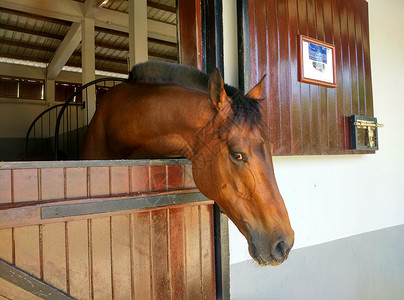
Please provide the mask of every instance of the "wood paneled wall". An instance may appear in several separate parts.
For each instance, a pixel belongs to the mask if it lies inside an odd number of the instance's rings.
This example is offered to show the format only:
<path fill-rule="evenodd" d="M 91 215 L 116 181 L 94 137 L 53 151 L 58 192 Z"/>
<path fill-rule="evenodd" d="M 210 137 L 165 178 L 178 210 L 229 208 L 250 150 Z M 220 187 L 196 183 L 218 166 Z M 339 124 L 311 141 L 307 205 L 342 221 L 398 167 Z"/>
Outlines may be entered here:
<path fill-rule="evenodd" d="M 373 106 L 370 61 L 368 12 L 368 3 L 364 0 L 239 0 L 239 20 L 244 23 L 242 27 L 244 39 L 244 57 L 240 60 L 245 71 L 241 84 L 246 90 L 257 83 L 265 73 L 267 77 L 264 93 L 266 100 L 264 105 L 265 119 L 269 127 L 270 139 L 273 144 L 275 155 L 332 154 L 359 153 L 350 150 L 349 137 L 348 117 L 354 113 L 373 117 Z M 299 33 L 336 46 L 337 88 L 329 88 L 298 82 Z"/>
<path fill-rule="evenodd" d="M 154 165 L 155 161 L 142 165 L 114 165 L 86 166 L 86 162 L 80 162 L 78 166 L 65 167 L 58 162 L 42 167 L 35 167 L 34 163 L 26 168 L 20 168 L 28 163 L 17 164 L 18 168 L 0 168 L 0 258 L 22 269 L 43 281 L 78 299 L 215 299 L 215 265 L 213 219 L 213 201 L 190 203 L 146 209 L 116 211 L 107 213 L 51 219 L 40 217 L 40 208 L 47 205 L 61 205 L 93 202 L 114 201 L 132 195 L 161 195 L 179 193 L 185 194 L 195 190 L 190 164 L 184 163 Z M 0 297 L 26 299 L 33 299 L 32 295 L 19 289 L 0 278 Z"/>
<path fill-rule="evenodd" d="M 182 64 L 202 69 L 203 62 L 202 51 L 202 42 L 201 19 L 201 5 L 199 0 L 180 0 L 176 2 L 178 7 L 177 9 L 178 27 L 177 25 L 178 34 L 179 62 Z"/>

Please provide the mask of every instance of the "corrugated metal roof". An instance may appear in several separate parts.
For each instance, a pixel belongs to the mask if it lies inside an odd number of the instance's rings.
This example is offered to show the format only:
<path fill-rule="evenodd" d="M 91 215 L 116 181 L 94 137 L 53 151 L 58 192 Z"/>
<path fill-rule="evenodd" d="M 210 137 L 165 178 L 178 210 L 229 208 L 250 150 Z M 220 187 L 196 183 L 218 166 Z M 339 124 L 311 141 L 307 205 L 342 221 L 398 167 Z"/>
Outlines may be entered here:
<path fill-rule="evenodd" d="M 32 14 L 0 7 L 0 57 L 12 59 L 42 63 L 50 63 L 52 57 L 69 30 L 72 23 L 67 21 Z M 97 70 L 123 73 L 127 74 L 128 68 L 127 60 L 129 49 L 128 33 L 95 27 L 95 53 Z M 148 2 L 148 19 L 170 24 L 176 25 L 176 0 L 154 0 Z M 154 38 L 149 38 L 148 46 L 149 52 L 149 59 L 157 60 L 178 61 L 178 56 L 177 44 L 159 40 Z M 128 9 L 128 0 L 117 0 L 106 3 L 102 8 L 127 13 Z M 81 43 L 69 59 L 65 66 L 76 67 L 81 67 Z"/>

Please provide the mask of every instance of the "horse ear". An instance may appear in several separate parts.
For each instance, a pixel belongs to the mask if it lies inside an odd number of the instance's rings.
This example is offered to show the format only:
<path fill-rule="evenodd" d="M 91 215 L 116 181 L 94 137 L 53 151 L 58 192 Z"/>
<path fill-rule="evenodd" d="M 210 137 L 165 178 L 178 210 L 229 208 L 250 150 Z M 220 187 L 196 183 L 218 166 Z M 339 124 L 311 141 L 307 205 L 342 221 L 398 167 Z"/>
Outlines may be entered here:
<path fill-rule="evenodd" d="M 258 100 L 259 99 L 260 99 L 261 94 L 263 86 L 263 82 L 266 77 L 266 74 L 265 74 L 257 85 L 254 86 L 246 95 L 246 97 Z"/>
<path fill-rule="evenodd" d="M 224 83 L 218 68 L 216 68 L 210 75 L 208 84 L 209 94 L 210 99 L 215 106 L 216 107 L 220 110 L 222 110 L 230 101 L 228 98 L 224 88 Z"/>

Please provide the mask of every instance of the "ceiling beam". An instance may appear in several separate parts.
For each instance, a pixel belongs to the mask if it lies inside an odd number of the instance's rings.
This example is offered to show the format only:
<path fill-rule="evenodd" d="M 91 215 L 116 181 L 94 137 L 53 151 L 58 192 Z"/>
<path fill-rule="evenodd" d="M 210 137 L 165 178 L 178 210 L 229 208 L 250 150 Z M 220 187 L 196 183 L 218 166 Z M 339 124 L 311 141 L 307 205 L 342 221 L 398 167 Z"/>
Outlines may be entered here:
<path fill-rule="evenodd" d="M 22 11 L 14 10 L 6 8 L 0 7 L 0 12 L 6 13 L 10 14 L 24 17 L 37 20 L 66 26 L 69 26 L 73 23 L 71 22 L 59 19 L 47 17 L 35 14 L 29 13 Z"/>
<path fill-rule="evenodd" d="M 0 38 L 0 44 L 12 46 L 25 48 L 53 53 L 57 50 L 56 48 L 37 45 L 31 43 L 27 43 L 18 41 L 13 41 L 8 39 Z M 109 44 L 96 41 L 94 46 L 108 49 L 122 51 L 129 51 L 129 48 L 126 46 L 117 46 Z M 177 61 L 177 56 L 161 54 L 151 51 L 147 53 L 152 57 L 165 59 L 173 61 Z M 107 56 L 97 55 L 96 60 L 104 61 L 104 58 L 106 58 L 105 61 L 111 61 L 116 58 Z M 76 57 L 81 56 L 81 51 L 74 51 L 72 56 Z M 115 62 L 124 63 L 122 58 L 118 58 Z"/>
<path fill-rule="evenodd" d="M 159 3 L 158 3 L 148 0 L 147 2 L 147 6 L 149 7 L 158 9 L 173 13 L 176 13 L 176 7 L 174 7 L 166 5 Z"/>
<path fill-rule="evenodd" d="M 23 33 L 31 35 L 34 35 L 42 37 L 54 39 L 59 40 L 63 40 L 65 36 L 61 35 L 48 33 L 44 32 L 40 32 L 35 30 L 32 30 L 14 26 L 12 26 L 4 24 L 0 24 L 0 29 L 17 32 Z"/>
<path fill-rule="evenodd" d="M 4 25 L 0 24 L 0 29 L 23 33 L 48 38 L 50 38 L 63 41 L 64 37 L 63 35 L 51 34 L 23 28 L 8 25 Z M 96 27 L 95 31 L 113 35 L 120 36 L 128 38 L 129 34 L 124 32 L 108 29 L 100 27 Z M 96 46 L 116 50 L 129 51 L 129 46 L 116 46 L 111 44 L 99 42 L 96 41 Z M 169 42 L 149 37 L 147 42 L 165 46 L 170 47 L 177 48 L 177 43 Z M 8 41 L 4 39 L 3 41 L 9 45 L 14 42 L 13 46 L 18 46 L 18 43 L 20 43 L 20 46 L 25 46 L 32 49 L 36 46 L 41 48 L 42 46 L 28 44 L 24 43 Z M 55 51 L 56 49 L 51 48 Z M 44 50 L 42 49 L 36 49 L 39 50 Z"/>
<path fill-rule="evenodd" d="M 0 2 L 0 6 L 6 8 L 47 17 L 52 18 L 63 20 L 71 22 L 80 22 L 83 18 L 83 3 L 77 1 L 65 0 L 47 0 L 43 1 L 35 0 L 3 0 Z"/>
<path fill-rule="evenodd" d="M 129 34 L 126 32 L 119 31 L 100 27 L 96 27 L 95 30 L 98 32 L 119 36 L 127 38 L 129 38 Z M 148 41 L 149 43 L 153 43 L 175 48 L 177 47 L 177 43 L 175 42 L 171 42 L 158 39 L 150 37 L 148 37 Z"/>
<path fill-rule="evenodd" d="M 85 0 L 83 4 L 84 8 L 83 7 L 83 12 L 86 17 L 94 18 L 95 14 L 100 7 L 101 6 L 96 6 L 96 2 L 93 0 Z"/>
<path fill-rule="evenodd" d="M 14 41 L 10 39 L 0 38 L 0 44 L 5 45 L 12 46 L 29 49 L 42 51 L 54 53 L 56 50 L 55 48 L 46 46 L 29 43 L 18 41 Z"/>
<path fill-rule="evenodd" d="M 2 57 L 13 59 L 31 61 L 33 62 L 48 63 L 48 60 L 44 58 L 34 57 L 26 55 L 15 54 L 7 53 L 2 53 L 1 56 Z"/>
<path fill-rule="evenodd" d="M 72 22 L 80 22 L 85 18 L 84 3 L 76 1 L 66 0 L 0 0 L 0 7 L 15 10 L 40 16 Z M 105 8 L 97 8 L 94 12 L 95 24 L 96 26 L 125 32 L 129 32 L 128 14 L 121 12 L 112 10 Z M 147 22 L 148 32 L 148 36 L 153 38 L 171 42 L 177 42 L 177 30 L 175 25 L 148 19 Z"/>
<path fill-rule="evenodd" d="M 54 80 L 58 75 L 74 51 L 80 43 L 82 38 L 81 31 L 81 23 L 73 23 L 71 26 L 64 39 L 59 45 L 54 55 L 47 68 L 47 79 Z"/>

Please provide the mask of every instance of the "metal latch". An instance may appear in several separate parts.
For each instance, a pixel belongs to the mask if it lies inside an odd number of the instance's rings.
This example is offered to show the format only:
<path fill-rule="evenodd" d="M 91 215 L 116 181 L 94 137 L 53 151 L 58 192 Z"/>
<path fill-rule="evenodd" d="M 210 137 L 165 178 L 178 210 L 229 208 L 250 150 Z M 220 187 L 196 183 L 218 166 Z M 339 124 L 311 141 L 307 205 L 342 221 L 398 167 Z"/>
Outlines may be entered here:
<path fill-rule="evenodd" d="M 378 150 L 378 128 L 384 126 L 383 124 L 379 124 L 376 118 L 372 117 L 354 115 L 350 117 L 351 129 L 351 136 L 352 134 L 351 141 L 352 141 L 351 148 L 359 150 Z"/>
<path fill-rule="evenodd" d="M 376 122 L 367 120 L 356 120 L 358 121 L 354 122 L 354 126 L 355 126 L 360 129 L 365 129 L 367 134 L 369 146 L 372 148 L 376 147 L 377 139 L 377 135 L 376 137 L 374 128 L 383 127 L 384 127 L 384 124 L 380 124 Z"/>

